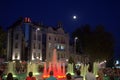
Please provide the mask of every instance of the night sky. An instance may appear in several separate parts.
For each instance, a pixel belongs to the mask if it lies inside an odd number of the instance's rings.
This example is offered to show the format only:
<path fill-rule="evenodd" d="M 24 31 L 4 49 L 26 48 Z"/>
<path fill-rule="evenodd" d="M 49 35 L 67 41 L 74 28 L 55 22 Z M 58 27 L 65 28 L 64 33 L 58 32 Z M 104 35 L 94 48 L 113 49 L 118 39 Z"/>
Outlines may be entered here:
<path fill-rule="evenodd" d="M 41 22 L 45 25 L 52 26 L 56 26 L 59 21 L 63 23 L 63 28 L 64 26 L 65 31 L 70 33 L 78 27 L 83 24 L 90 24 L 92 27 L 92 29 L 95 29 L 95 26 L 99 24 L 101 24 L 105 26 L 105 30 L 112 33 L 114 35 L 115 39 L 115 55 L 117 56 L 119 55 L 120 57 L 120 0 L 0 0 L 0 25 L 6 28 L 11 25 L 20 17 L 30 17 L 32 22 Z M 75 20 L 71 17 L 74 15 L 78 16 L 77 17 L 77 19 Z"/>

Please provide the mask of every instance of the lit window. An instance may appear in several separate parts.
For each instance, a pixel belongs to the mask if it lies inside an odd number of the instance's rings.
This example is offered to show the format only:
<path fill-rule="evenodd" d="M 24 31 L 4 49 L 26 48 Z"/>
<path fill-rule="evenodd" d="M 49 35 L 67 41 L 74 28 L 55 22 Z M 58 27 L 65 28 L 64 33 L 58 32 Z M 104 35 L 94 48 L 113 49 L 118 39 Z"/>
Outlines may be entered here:
<path fill-rule="evenodd" d="M 61 50 L 64 50 L 64 46 L 62 44 L 61 46 Z"/>
<path fill-rule="evenodd" d="M 57 49 L 60 49 L 60 45 L 57 45 Z"/>
<path fill-rule="evenodd" d="M 15 53 L 15 58 L 19 57 L 18 56 L 18 53 Z"/>
<path fill-rule="evenodd" d="M 28 23 L 31 22 L 30 18 L 26 17 L 25 16 L 24 22 Z"/>
<path fill-rule="evenodd" d="M 27 17 L 25 17 L 25 22 L 27 22 Z"/>

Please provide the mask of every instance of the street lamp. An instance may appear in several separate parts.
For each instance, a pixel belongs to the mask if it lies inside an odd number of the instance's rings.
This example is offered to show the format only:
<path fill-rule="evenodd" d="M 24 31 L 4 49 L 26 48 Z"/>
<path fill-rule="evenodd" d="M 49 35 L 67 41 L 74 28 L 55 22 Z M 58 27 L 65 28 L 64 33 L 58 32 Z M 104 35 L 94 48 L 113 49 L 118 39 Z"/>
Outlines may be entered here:
<path fill-rule="evenodd" d="M 79 37 L 75 37 L 74 40 L 74 52 L 76 55 L 76 41 L 78 38 Z"/>
<path fill-rule="evenodd" d="M 36 31 L 36 53 L 37 53 L 38 45 L 37 47 L 37 42 L 38 32 L 40 29 L 41 28 L 37 28 Z M 36 58 L 39 56 L 37 54 L 37 57 Z"/>
<path fill-rule="evenodd" d="M 36 50 L 37 48 L 37 36 L 38 32 L 40 29 L 41 28 L 37 28 L 36 31 Z"/>

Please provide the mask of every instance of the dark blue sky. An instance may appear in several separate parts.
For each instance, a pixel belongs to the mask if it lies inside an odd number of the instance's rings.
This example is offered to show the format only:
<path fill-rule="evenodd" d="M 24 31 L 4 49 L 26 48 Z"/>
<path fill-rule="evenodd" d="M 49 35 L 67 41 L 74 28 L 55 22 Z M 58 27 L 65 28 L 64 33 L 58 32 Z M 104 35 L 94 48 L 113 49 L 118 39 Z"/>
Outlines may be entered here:
<path fill-rule="evenodd" d="M 14 23 L 19 17 L 30 17 L 32 21 L 41 22 L 46 25 L 49 25 L 56 26 L 58 21 L 61 21 L 66 32 L 71 32 L 74 30 L 79 26 L 83 24 L 90 24 L 92 27 L 94 29 L 96 25 L 101 24 L 103 24 L 105 27 L 106 31 L 108 31 L 112 33 L 115 37 L 116 44 L 115 47 L 115 51 L 116 55 L 120 54 L 120 0 L 0 0 L 0 25 L 4 27 L 7 27 Z M 75 15 L 77 16 L 77 20 L 73 20 L 71 16 Z"/>

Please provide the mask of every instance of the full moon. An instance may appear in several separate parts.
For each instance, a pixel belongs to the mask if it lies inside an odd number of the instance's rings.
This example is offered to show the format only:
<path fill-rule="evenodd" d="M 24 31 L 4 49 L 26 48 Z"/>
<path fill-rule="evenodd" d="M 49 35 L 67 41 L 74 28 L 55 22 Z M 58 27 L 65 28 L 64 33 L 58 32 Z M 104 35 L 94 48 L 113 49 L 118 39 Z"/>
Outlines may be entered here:
<path fill-rule="evenodd" d="M 78 18 L 74 15 L 73 18 L 74 19 Z"/>

